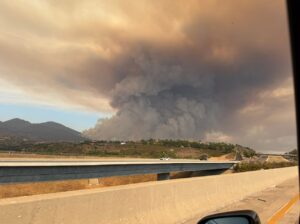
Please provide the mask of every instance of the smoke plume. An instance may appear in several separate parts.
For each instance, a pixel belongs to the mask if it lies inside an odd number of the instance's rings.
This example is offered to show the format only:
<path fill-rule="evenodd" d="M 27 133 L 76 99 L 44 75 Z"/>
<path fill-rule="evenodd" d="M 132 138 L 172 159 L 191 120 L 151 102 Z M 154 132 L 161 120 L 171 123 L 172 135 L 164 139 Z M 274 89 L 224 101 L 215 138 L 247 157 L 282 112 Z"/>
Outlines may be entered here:
<path fill-rule="evenodd" d="M 295 146 L 294 108 L 286 15 L 284 0 L 249 1 L 221 0 L 203 1 L 172 1 L 168 0 L 158 1 L 75 1 L 62 3 L 53 0 L 48 2 L 21 4 L 17 7 L 10 1 L 1 1 L 0 6 L 0 65 L 1 79 L 8 81 L 32 95 L 38 95 L 42 92 L 44 97 L 71 105 L 77 105 L 96 111 L 109 111 L 112 116 L 100 119 L 95 126 L 83 133 L 94 139 L 111 139 L 134 140 L 153 138 L 166 139 L 187 139 L 213 141 L 230 141 L 247 145 L 266 150 L 280 150 Z"/>

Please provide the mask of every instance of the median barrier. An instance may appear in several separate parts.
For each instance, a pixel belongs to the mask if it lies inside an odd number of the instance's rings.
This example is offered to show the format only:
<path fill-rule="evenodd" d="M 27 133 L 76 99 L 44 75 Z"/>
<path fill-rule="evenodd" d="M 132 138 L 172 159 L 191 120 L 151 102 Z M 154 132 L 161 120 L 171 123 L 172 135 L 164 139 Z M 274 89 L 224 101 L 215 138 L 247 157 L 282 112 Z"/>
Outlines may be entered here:
<path fill-rule="evenodd" d="M 139 223 L 148 224 L 181 223 L 201 213 L 207 213 L 239 200 L 247 196 L 266 188 L 274 186 L 286 180 L 297 176 L 297 167 L 289 167 L 276 169 L 253 171 L 249 172 L 180 179 L 155 182 L 142 183 L 123 186 L 64 192 L 5 199 L 0 200 L 0 222 L 4 224 L 118 224 L 130 224 Z"/>

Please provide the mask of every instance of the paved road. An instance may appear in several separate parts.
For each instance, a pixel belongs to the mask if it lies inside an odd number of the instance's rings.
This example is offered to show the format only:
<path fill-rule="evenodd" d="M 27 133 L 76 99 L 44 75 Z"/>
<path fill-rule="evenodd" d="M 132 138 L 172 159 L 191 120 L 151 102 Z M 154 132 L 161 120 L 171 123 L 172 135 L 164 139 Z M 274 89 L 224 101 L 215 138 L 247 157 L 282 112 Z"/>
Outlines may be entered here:
<path fill-rule="evenodd" d="M 98 160 L 59 160 L 50 159 L 46 160 L 4 160 L 0 161 L 0 183 L 2 184 L 24 182 L 49 181 L 76 179 L 84 179 L 116 176 L 146 174 L 158 174 L 158 180 L 168 180 L 171 172 L 198 171 L 215 171 L 220 172 L 231 168 L 236 162 L 232 161 L 233 162 L 214 162 L 195 160 L 168 160 L 168 161 L 156 159 L 157 160 Z"/>
<path fill-rule="evenodd" d="M 229 211 L 236 210 L 250 209 L 256 211 L 259 215 L 262 223 L 271 224 L 270 219 L 275 215 L 279 213 L 286 204 L 292 200 L 292 198 L 299 194 L 298 179 L 294 178 L 276 186 L 250 196 L 234 204 L 225 207 L 219 210 L 212 212 L 213 213 Z M 289 224 L 294 224 L 298 223 L 300 206 L 299 201 L 291 207 L 278 222 L 274 222 L 272 223 Z M 186 222 L 185 224 L 194 224 L 204 216 L 210 214 L 201 214 L 193 219 Z"/>
<path fill-rule="evenodd" d="M 164 163 L 162 164 L 191 163 L 236 163 L 231 161 L 203 161 L 198 160 L 176 159 L 165 160 L 155 159 L 102 159 L 104 158 L 98 159 L 65 159 L 67 158 L 59 159 L 44 159 L 36 158 L 38 159 L 26 158 L 0 158 L 0 167 L 3 166 L 60 166 L 65 165 L 69 166 L 88 165 L 106 165 L 129 164 L 159 164 Z"/>

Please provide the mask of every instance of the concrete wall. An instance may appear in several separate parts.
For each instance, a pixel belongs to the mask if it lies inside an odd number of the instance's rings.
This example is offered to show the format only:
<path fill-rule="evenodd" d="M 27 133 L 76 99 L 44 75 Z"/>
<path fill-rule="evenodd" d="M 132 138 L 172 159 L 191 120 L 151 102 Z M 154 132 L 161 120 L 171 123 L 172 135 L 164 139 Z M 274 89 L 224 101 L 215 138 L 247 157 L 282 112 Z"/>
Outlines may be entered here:
<path fill-rule="evenodd" d="M 244 197 L 253 193 L 275 185 L 293 177 L 297 176 L 297 167 L 286 168 L 213 176 L 145 183 L 107 188 L 59 193 L 6 199 L 0 200 L 0 223 L 7 224 L 91 224 L 140 223 L 147 224 L 180 223 L 192 217 L 197 214 L 211 211 L 243 198 Z"/>

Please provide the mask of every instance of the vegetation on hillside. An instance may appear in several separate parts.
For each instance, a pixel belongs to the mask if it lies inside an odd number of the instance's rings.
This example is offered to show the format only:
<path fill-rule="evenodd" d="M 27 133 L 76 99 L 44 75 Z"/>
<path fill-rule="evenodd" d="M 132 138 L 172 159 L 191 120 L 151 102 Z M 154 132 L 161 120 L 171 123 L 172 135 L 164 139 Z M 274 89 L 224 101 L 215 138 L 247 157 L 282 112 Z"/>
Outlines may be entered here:
<path fill-rule="evenodd" d="M 297 155 L 298 154 L 298 150 L 296 149 L 294 149 L 287 153 L 288 154 L 293 155 Z"/>
<path fill-rule="evenodd" d="M 88 156 L 111 157 L 126 157 L 149 158 L 158 158 L 162 157 L 179 158 L 199 159 L 201 155 L 205 154 L 209 157 L 216 157 L 231 153 L 234 154 L 237 149 L 247 157 L 255 155 L 255 151 L 252 149 L 238 145 L 226 143 L 206 142 L 201 142 L 181 140 L 160 140 L 148 139 L 150 140 L 132 141 L 125 142 L 117 141 L 86 141 L 79 143 L 69 143 L 65 142 L 51 143 L 22 142 L 14 140 L 11 142 L 0 141 L 0 150 L 5 151 L 10 151 L 56 155 L 75 155 Z"/>

